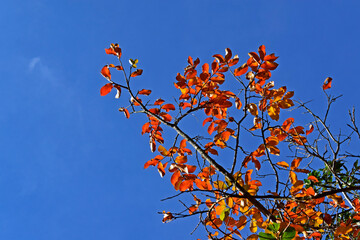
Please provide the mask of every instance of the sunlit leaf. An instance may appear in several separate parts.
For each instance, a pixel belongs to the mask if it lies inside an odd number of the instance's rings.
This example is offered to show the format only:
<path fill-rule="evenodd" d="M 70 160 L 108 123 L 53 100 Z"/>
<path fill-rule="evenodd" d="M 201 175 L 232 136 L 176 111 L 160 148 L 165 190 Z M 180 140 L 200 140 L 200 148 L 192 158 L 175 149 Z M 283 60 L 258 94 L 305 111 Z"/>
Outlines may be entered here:
<path fill-rule="evenodd" d="M 107 65 L 106 65 L 101 69 L 101 73 L 107 80 L 111 80 L 111 74 L 109 69 Z"/>
<path fill-rule="evenodd" d="M 243 64 L 243 65 L 238 68 L 237 67 L 234 71 L 234 75 L 236 76 L 240 76 L 244 74 L 248 71 L 248 67 L 246 63 Z"/>
<path fill-rule="evenodd" d="M 142 74 L 143 70 L 141 69 L 137 69 L 137 70 L 132 73 L 131 72 L 131 77 L 141 76 L 140 75 Z"/>
<path fill-rule="evenodd" d="M 147 95 L 147 96 L 151 94 L 152 91 L 151 90 L 143 89 L 139 91 L 138 94 L 143 95 Z"/>
<path fill-rule="evenodd" d="M 322 85 L 323 90 L 327 90 L 327 89 L 331 88 L 332 78 L 331 77 L 327 77 L 324 82 L 323 87 Z"/>
<path fill-rule="evenodd" d="M 284 168 L 288 168 L 289 166 L 289 164 L 287 162 L 283 161 L 275 163 L 279 166 L 280 166 Z"/>
<path fill-rule="evenodd" d="M 129 118 L 130 116 L 130 115 L 129 111 L 125 108 L 122 107 L 120 108 L 119 109 L 120 112 L 124 112 L 126 118 Z"/>
<path fill-rule="evenodd" d="M 164 111 L 168 112 L 172 110 L 175 110 L 175 106 L 172 104 L 166 104 L 162 106 L 161 109 L 166 110 Z"/>
<path fill-rule="evenodd" d="M 100 90 L 100 95 L 103 96 L 107 95 L 112 90 L 113 86 L 113 84 L 111 83 L 107 83 L 109 84 L 105 84 Z"/>

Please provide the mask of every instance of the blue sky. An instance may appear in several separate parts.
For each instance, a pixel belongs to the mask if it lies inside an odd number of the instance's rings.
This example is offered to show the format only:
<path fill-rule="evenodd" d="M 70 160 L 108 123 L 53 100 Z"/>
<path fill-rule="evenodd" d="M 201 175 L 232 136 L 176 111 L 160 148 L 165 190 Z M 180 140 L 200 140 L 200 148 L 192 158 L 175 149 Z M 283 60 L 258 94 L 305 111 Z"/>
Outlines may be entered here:
<path fill-rule="evenodd" d="M 188 55 L 199 57 L 203 62 L 210 61 L 213 54 L 222 53 L 227 46 L 245 62 L 248 52 L 256 50 L 260 44 L 266 45 L 268 52 L 275 52 L 279 57 L 279 66 L 272 76 L 279 86 L 285 85 L 296 92 L 296 99 L 313 100 L 313 108 L 321 113 L 323 100 L 321 86 L 325 78 L 331 76 L 333 80 L 332 94 L 345 94 L 335 105 L 336 112 L 332 119 L 334 126 L 343 124 L 347 109 L 355 105 L 359 110 L 358 61 L 360 50 L 358 43 L 360 35 L 359 1 L 306 1 L 248 1 L 244 0 L 212 1 L 199 0 L 165 1 L 115 1 L 111 2 L 87 1 L 16 0 L 3 2 L 0 11 L 0 25 L 2 32 L 0 38 L 1 62 L 0 103 L 2 111 L 0 118 L 0 193 L 0 238 L 9 240 L 88 239 L 195 239 L 204 235 L 200 230 L 189 236 L 197 220 L 182 220 L 163 225 L 158 211 L 180 208 L 176 201 L 165 203 L 158 200 L 175 193 L 167 178 L 161 179 L 155 170 L 143 170 L 143 164 L 153 156 L 149 150 L 147 137 L 141 136 L 140 125 L 145 120 L 137 116 L 128 121 L 117 110 L 126 100 L 117 101 L 112 97 L 100 97 L 99 88 L 106 82 L 99 73 L 102 66 L 116 60 L 110 56 L 105 55 L 104 50 L 113 42 L 118 42 L 123 50 L 123 58 L 139 58 L 139 67 L 145 70 L 136 87 L 153 89 L 153 98 L 164 96 L 168 99 L 178 92 L 172 89 L 176 74 L 184 69 Z"/>

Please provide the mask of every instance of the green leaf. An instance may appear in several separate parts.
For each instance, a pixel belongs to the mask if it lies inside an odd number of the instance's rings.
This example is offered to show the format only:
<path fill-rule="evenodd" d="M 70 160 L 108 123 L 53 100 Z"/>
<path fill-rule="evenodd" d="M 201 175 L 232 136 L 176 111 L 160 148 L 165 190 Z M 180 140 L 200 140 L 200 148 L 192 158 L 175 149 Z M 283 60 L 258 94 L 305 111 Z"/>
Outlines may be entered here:
<path fill-rule="evenodd" d="M 270 224 L 267 228 L 268 230 L 274 233 L 278 232 L 278 231 L 280 228 L 280 224 L 278 223 L 274 223 Z"/>
<path fill-rule="evenodd" d="M 230 209 L 229 208 L 225 208 L 220 215 L 220 220 L 223 221 L 224 221 L 224 220 L 229 214 Z"/>
<path fill-rule="evenodd" d="M 273 235 L 268 233 L 260 232 L 259 235 L 259 239 L 262 240 L 276 240 L 276 239 Z"/>
<path fill-rule="evenodd" d="M 296 230 L 294 228 L 290 227 L 284 232 L 284 233 L 282 237 L 282 240 L 290 240 L 294 239 L 296 234 Z"/>

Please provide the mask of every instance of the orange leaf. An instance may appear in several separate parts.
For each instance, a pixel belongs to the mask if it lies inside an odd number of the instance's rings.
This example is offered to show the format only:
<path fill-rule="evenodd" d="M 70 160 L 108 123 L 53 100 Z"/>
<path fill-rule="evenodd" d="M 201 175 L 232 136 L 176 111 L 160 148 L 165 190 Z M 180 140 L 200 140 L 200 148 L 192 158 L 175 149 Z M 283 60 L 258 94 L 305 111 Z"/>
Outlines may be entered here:
<path fill-rule="evenodd" d="M 100 95 L 103 96 L 107 95 L 112 90 L 113 86 L 113 85 L 112 83 L 108 83 L 104 85 L 100 90 Z"/>
<path fill-rule="evenodd" d="M 314 176 L 309 176 L 308 179 L 309 180 L 314 181 L 312 182 L 316 183 L 320 181 Z"/>
<path fill-rule="evenodd" d="M 290 175 L 289 173 L 290 177 L 291 183 L 294 184 L 297 182 L 297 177 L 295 173 L 296 172 L 290 171 Z"/>
<path fill-rule="evenodd" d="M 288 168 L 289 166 L 289 164 L 287 162 L 283 161 L 279 162 L 276 163 L 276 164 L 284 168 Z"/>
<path fill-rule="evenodd" d="M 289 117 L 291 118 L 286 119 L 282 125 L 283 130 L 287 132 L 287 130 L 288 132 L 291 126 L 294 122 L 294 118 L 293 118 Z"/>
<path fill-rule="evenodd" d="M 211 135 L 215 129 L 215 125 L 214 122 L 211 122 L 210 126 L 208 127 L 208 131 L 209 135 Z"/>
<path fill-rule="evenodd" d="M 186 191 L 188 189 L 192 189 L 193 185 L 193 180 L 187 180 L 183 181 L 180 185 L 179 190 L 182 191 Z"/>
<path fill-rule="evenodd" d="M 195 213 L 198 208 L 198 206 L 196 205 L 194 205 L 189 208 L 189 213 L 190 215 L 194 213 L 194 211 Z"/>
<path fill-rule="evenodd" d="M 165 171 L 164 166 L 160 161 L 158 164 L 158 171 L 161 177 L 163 177 L 165 175 Z"/>
<path fill-rule="evenodd" d="M 248 71 L 248 67 L 246 63 L 243 64 L 243 65 L 238 68 L 237 67 L 234 71 L 234 75 L 236 76 L 240 76 L 244 74 Z"/>
<path fill-rule="evenodd" d="M 129 111 L 125 108 L 122 107 L 120 108 L 119 109 L 120 112 L 124 112 L 124 113 L 127 119 L 128 118 L 130 117 L 130 115 Z"/>
<path fill-rule="evenodd" d="M 171 178 L 171 182 L 174 187 L 175 187 L 175 185 L 178 181 L 181 176 L 181 174 L 179 170 L 178 170 L 174 172 Z"/>
<path fill-rule="evenodd" d="M 296 158 L 292 161 L 291 166 L 291 170 L 297 169 L 299 167 L 300 161 L 303 159 L 301 158 Z"/>
<path fill-rule="evenodd" d="M 268 61 L 271 62 L 275 61 L 278 57 L 275 56 L 274 53 L 271 54 L 264 57 L 264 61 Z"/>
<path fill-rule="evenodd" d="M 150 166 L 156 166 L 158 164 L 159 160 L 157 159 L 152 159 L 148 161 L 144 164 L 144 167 L 145 169 L 149 167 Z"/>
<path fill-rule="evenodd" d="M 110 47 L 111 48 L 105 49 L 106 54 L 112 54 L 118 57 L 119 58 L 120 58 L 122 53 L 121 51 L 121 47 L 120 49 L 119 44 L 115 43 L 117 44 L 111 44 Z"/>
<path fill-rule="evenodd" d="M 331 88 L 332 78 L 331 77 L 327 77 L 325 80 L 322 88 L 324 89 L 322 90 L 326 90 L 330 88 Z"/>
<path fill-rule="evenodd" d="M 178 156 L 177 158 L 176 156 L 175 162 L 179 164 L 182 164 L 187 162 L 187 156 Z"/>
<path fill-rule="evenodd" d="M 161 109 L 163 109 L 167 112 L 169 112 L 171 110 L 175 110 L 175 106 L 172 104 L 166 104 L 162 106 Z"/>
<path fill-rule="evenodd" d="M 130 77 L 135 77 L 141 75 L 143 71 L 142 69 L 138 69 L 130 75 L 132 76 Z"/>
<path fill-rule="evenodd" d="M 165 211 L 163 211 L 163 216 L 164 214 L 162 222 L 164 223 L 172 221 L 174 217 L 173 216 L 170 212 L 165 213 Z"/>
<path fill-rule="evenodd" d="M 151 94 L 152 91 L 151 90 L 143 89 L 139 91 L 138 94 L 144 95 L 148 95 L 147 96 Z"/>
<path fill-rule="evenodd" d="M 313 188 L 311 187 L 309 187 L 306 191 L 307 194 L 311 196 L 314 196 L 315 194 L 315 192 Z"/>
<path fill-rule="evenodd" d="M 274 62 L 266 61 L 260 66 L 264 69 L 271 70 L 275 70 L 277 68 L 278 64 Z"/>
<path fill-rule="evenodd" d="M 112 54 L 117 56 L 117 53 L 111 48 L 107 48 L 109 49 L 105 49 L 106 54 Z"/>
<path fill-rule="evenodd" d="M 106 65 L 101 69 L 101 73 L 106 79 L 111 80 L 111 74 L 109 69 L 107 65 Z"/>
<path fill-rule="evenodd" d="M 160 115 L 163 119 L 164 121 L 171 122 L 172 118 L 172 116 L 171 115 L 164 112 L 160 113 Z"/>
<path fill-rule="evenodd" d="M 142 131 L 141 134 L 143 135 L 145 133 L 149 133 L 151 130 L 150 126 L 150 122 L 145 123 L 142 127 Z"/>
<path fill-rule="evenodd" d="M 207 180 L 203 181 L 199 179 L 195 179 L 195 183 L 197 187 L 201 190 L 212 190 L 212 187 L 209 181 Z"/>
<path fill-rule="evenodd" d="M 265 47 L 266 46 L 262 45 L 258 48 L 258 50 L 260 57 L 261 61 L 262 59 L 263 61 L 266 54 Z"/>
<path fill-rule="evenodd" d="M 186 148 L 186 144 L 187 140 L 186 139 L 182 139 L 184 140 L 181 140 L 180 145 L 180 149 L 182 149 Z"/>

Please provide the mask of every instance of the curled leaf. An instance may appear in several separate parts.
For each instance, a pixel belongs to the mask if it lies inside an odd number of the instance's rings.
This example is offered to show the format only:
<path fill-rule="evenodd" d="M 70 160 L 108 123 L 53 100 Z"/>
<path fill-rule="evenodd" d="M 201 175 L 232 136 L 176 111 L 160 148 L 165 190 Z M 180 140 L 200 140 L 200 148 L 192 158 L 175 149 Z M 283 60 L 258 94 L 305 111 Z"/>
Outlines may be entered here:
<path fill-rule="evenodd" d="M 122 107 L 120 108 L 119 109 L 120 112 L 124 112 L 124 113 L 127 119 L 128 118 L 130 117 L 130 115 L 129 111 L 125 108 Z"/>
<path fill-rule="evenodd" d="M 323 90 L 327 90 L 327 89 L 331 88 L 332 78 L 331 77 L 327 77 L 324 82 L 323 87 L 322 85 Z"/>

